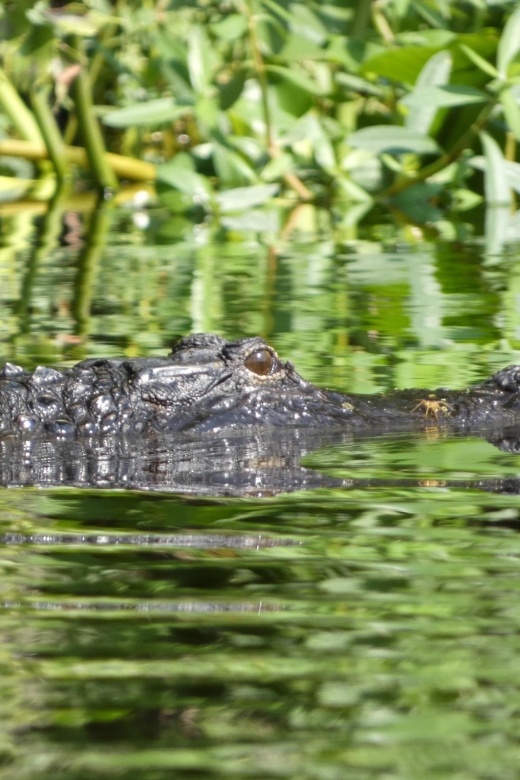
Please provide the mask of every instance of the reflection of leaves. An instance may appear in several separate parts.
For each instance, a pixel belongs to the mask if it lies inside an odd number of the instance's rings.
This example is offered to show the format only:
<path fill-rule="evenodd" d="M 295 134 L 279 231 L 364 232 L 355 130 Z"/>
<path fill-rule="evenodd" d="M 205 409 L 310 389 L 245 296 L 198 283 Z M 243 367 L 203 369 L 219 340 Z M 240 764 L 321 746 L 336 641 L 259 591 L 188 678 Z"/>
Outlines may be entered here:
<path fill-rule="evenodd" d="M 511 202 L 511 198 L 504 158 L 500 148 L 494 139 L 483 131 L 480 135 L 486 160 L 485 184 L 486 212 L 486 244 L 489 253 L 493 254 L 500 251 L 506 238 Z"/>

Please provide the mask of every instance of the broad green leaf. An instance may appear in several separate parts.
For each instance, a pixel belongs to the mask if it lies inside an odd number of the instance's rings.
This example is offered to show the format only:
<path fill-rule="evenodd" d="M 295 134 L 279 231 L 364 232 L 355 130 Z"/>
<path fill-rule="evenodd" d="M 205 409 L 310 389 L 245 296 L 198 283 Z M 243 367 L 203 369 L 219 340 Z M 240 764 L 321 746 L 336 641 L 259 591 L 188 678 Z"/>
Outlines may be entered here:
<path fill-rule="evenodd" d="M 350 201 L 361 203 L 373 202 L 371 195 L 358 184 L 347 176 L 341 175 L 336 177 L 335 182 L 336 187 L 343 191 Z"/>
<path fill-rule="evenodd" d="M 102 122 L 107 126 L 117 128 L 123 128 L 135 126 L 154 126 L 172 121 L 181 116 L 187 111 L 189 107 L 185 105 L 177 105 L 173 98 L 163 98 L 136 104 L 124 108 L 109 112 L 102 117 Z"/>
<path fill-rule="evenodd" d="M 512 161 L 505 161 L 505 166 L 507 177 L 508 183 L 510 187 L 520 194 L 520 164 Z"/>
<path fill-rule="evenodd" d="M 219 105 L 222 110 L 226 110 L 232 106 L 240 96 L 244 86 L 246 75 L 245 69 L 242 69 L 237 72 L 226 82 L 218 84 L 219 96 Z"/>
<path fill-rule="evenodd" d="M 212 75 L 212 48 L 205 29 L 201 25 L 196 25 L 191 28 L 188 39 L 188 51 L 187 60 L 191 83 L 194 89 L 199 93 L 204 93 L 211 81 Z"/>
<path fill-rule="evenodd" d="M 417 11 L 430 26 L 436 28 L 443 29 L 448 27 L 447 19 L 446 19 L 431 6 L 433 5 L 422 2 L 422 0 L 415 0 L 411 3 Z"/>
<path fill-rule="evenodd" d="M 290 8 L 290 27 L 293 32 L 302 36 L 315 44 L 320 45 L 324 44 L 327 38 L 327 30 L 320 20 L 307 4 L 299 3 L 291 3 Z"/>
<path fill-rule="evenodd" d="M 424 66 L 417 79 L 415 92 L 420 89 L 445 85 L 449 80 L 452 64 L 451 54 L 447 51 L 441 51 L 431 57 Z M 405 126 L 409 129 L 427 135 L 429 132 L 437 111 L 436 107 L 428 105 L 422 105 L 415 107 L 411 107 L 405 121 Z"/>
<path fill-rule="evenodd" d="M 427 136 L 415 132 L 404 127 L 385 125 L 379 125 L 362 129 L 351 134 L 347 139 L 347 143 L 351 146 L 365 149 L 377 155 L 383 152 L 395 153 L 410 152 L 421 154 L 435 154 L 439 152 L 439 147 L 435 141 Z"/>
<path fill-rule="evenodd" d="M 333 146 L 328 135 L 325 131 L 323 125 L 315 115 L 310 114 L 301 119 L 301 123 L 305 129 L 305 135 L 311 142 L 315 159 L 318 165 L 331 175 L 335 174 L 336 168 L 336 160 Z"/>
<path fill-rule="evenodd" d="M 280 52 L 280 56 L 283 60 L 299 62 L 303 60 L 323 59 L 325 55 L 325 50 L 318 45 L 302 35 L 296 33 L 292 33 L 288 36 L 287 41 Z"/>
<path fill-rule="evenodd" d="M 453 203 L 452 210 L 458 212 L 462 212 L 470 210 L 474 208 L 482 203 L 483 197 L 478 194 L 470 190 L 463 188 L 453 191 Z"/>
<path fill-rule="evenodd" d="M 372 207 L 373 203 L 372 199 L 366 199 L 366 200 L 358 202 L 348 206 L 348 208 L 342 217 L 339 224 L 339 228 L 347 229 L 356 226 L 358 223 Z"/>
<path fill-rule="evenodd" d="M 505 171 L 508 185 L 518 193 L 520 194 L 520 163 L 510 161 L 503 159 L 502 166 Z M 487 170 L 487 159 L 483 156 L 475 156 L 469 160 L 470 165 L 476 169 L 486 172 Z"/>
<path fill-rule="evenodd" d="M 507 170 L 502 152 L 495 140 L 485 132 L 481 132 L 480 136 L 486 161 L 486 165 L 484 181 L 484 188 L 486 203 L 486 222 L 485 226 L 487 251 L 491 254 L 495 254 L 501 251 L 506 237 L 511 206 L 511 195 L 507 175 Z"/>
<path fill-rule="evenodd" d="M 420 223 L 435 222 L 442 218 L 442 212 L 439 208 L 432 204 L 432 202 L 442 189 L 442 185 L 430 182 L 420 182 L 410 187 L 392 199 L 393 204 L 415 222 Z"/>
<path fill-rule="evenodd" d="M 499 75 L 498 71 L 485 59 L 475 52 L 472 48 L 461 43 L 459 46 L 460 50 L 479 68 L 493 78 L 497 78 Z"/>
<path fill-rule="evenodd" d="M 288 152 L 283 152 L 278 156 L 269 161 L 261 172 L 261 179 L 268 182 L 279 179 L 290 170 L 294 163 L 292 156 Z"/>
<path fill-rule="evenodd" d="M 220 181 L 227 187 L 239 187 L 242 185 L 255 183 L 258 179 L 254 171 L 238 153 L 224 145 L 215 141 L 213 145 L 212 157 L 215 170 Z"/>
<path fill-rule="evenodd" d="M 508 74 L 508 67 L 517 54 L 520 49 L 520 6 L 517 6 L 509 18 L 504 28 L 498 45 L 497 56 L 497 69 L 501 78 L 506 79 Z"/>
<path fill-rule="evenodd" d="M 351 73 L 357 73 L 364 58 L 368 56 L 367 47 L 359 40 L 346 38 L 343 34 L 330 36 L 330 41 L 325 53 L 326 58 L 329 62 L 340 63 Z"/>
<path fill-rule="evenodd" d="M 210 199 L 211 191 L 208 180 L 203 176 L 197 173 L 188 166 L 184 155 L 178 155 L 168 162 L 157 166 L 157 177 L 158 181 L 168 185 L 191 197 L 196 202 L 203 204 Z"/>
<path fill-rule="evenodd" d="M 380 87 L 362 78 L 347 73 L 339 72 L 335 74 L 335 81 L 339 84 L 346 87 L 351 90 L 363 94 L 369 94 L 381 97 L 384 95 L 384 90 Z"/>
<path fill-rule="evenodd" d="M 243 14 L 233 13 L 211 26 L 211 31 L 220 38 L 227 41 L 233 41 L 242 37 L 247 31 L 247 18 Z"/>
<path fill-rule="evenodd" d="M 266 67 L 267 71 L 278 75 L 302 89 L 314 95 L 323 95 L 324 93 L 320 85 L 319 85 L 305 74 L 293 68 L 287 68 L 282 66 L 268 65 Z"/>
<path fill-rule="evenodd" d="M 510 89 L 505 89 L 500 94 L 500 100 L 502 104 L 504 115 L 510 130 L 514 133 L 516 139 L 520 142 L 520 109 Z"/>
<path fill-rule="evenodd" d="M 401 48 L 394 48 L 365 60 L 362 66 L 362 72 L 366 74 L 373 73 L 391 80 L 410 84 L 414 84 L 426 62 L 438 52 L 438 48 L 422 46 L 408 46 Z"/>
<path fill-rule="evenodd" d="M 397 34 L 395 40 L 401 45 L 422 45 L 438 47 L 439 49 L 448 47 L 457 36 L 454 32 L 444 29 L 418 29 L 411 31 L 407 31 Z"/>
<path fill-rule="evenodd" d="M 221 224 L 229 230 L 277 233 L 280 227 L 280 218 L 279 211 L 274 209 L 254 209 L 237 215 L 229 216 L 223 216 L 220 220 Z"/>
<path fill-rule="evenodd" d="M 216 195 L 216 199 L 222 212 L 230 212 L 243 211 L 264 204 L 278 192 L 279 188 L 278 184 L 266 184 L 247 187 L 236 188 L 224 191 Z"/>
<path fill-rule="evenodd" d="M 447 85 L 442 86 L 418 87 L 401 99 L 400 103 L 412 107 L 419 107 L 430 106 L 434 108 L 457 106 L 486 102 L 489 98 L 487 94 L 480 90 L 470 87 L 462 85 Z"/>

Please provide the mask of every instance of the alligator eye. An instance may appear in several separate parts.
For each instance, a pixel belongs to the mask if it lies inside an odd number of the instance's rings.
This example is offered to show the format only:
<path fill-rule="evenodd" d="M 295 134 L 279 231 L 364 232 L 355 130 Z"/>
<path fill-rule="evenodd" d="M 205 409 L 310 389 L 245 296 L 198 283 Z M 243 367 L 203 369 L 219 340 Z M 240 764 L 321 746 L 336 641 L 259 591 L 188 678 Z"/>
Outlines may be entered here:
<path fill-rule="evenodd" d="M 267 350 L 258 350 L 258 351 L 251 353 L 246 359 L 244 363 L 245 367 L 252 372 L 260 376 L 266 376 L 272 373 L 275 364 L 275 360 L 272 354 Z"/>

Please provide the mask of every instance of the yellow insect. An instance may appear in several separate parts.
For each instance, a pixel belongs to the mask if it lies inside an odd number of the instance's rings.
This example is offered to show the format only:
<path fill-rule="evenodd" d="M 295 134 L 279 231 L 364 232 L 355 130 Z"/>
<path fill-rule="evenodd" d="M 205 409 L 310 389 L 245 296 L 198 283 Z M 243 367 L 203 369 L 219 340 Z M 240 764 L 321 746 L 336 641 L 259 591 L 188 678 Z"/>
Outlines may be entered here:
<path fill-rule="evenodd" d="M 414 399 L 418 401 L 417 405 L 412 409 L 412 413 L 419 410 L 423 410 L 426 418 L 431 418 L 438 421 L 440 413 L 447 415 L 454 411 L 454 407 L 449 404 L 443 399 L 438 400 L 434 399 Z"/>

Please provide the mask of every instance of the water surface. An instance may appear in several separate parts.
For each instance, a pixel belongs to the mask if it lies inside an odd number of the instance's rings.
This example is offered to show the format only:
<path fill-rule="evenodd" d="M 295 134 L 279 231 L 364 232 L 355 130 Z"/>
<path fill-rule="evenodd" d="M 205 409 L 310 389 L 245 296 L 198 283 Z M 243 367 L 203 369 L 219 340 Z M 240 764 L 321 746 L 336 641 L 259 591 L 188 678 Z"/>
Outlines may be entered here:
<path fill-rule="evenodd" d="M 517 778 L 520 759 L 520 581 L 519 456 L 479 437 L 453 438 L 433 425 L 425 434 L 364 439 L 335 434 L 285 439 L 260 435 L 250 442 L 214 441 L 198 451 L 195 469 L 191 451 L 126 451 L 124 460 L 98 457 L 87 474 L 57 468 L 48 450 L 29 449 L 18 461 L 4 442 L 0 462 L 5 487 L 0 491 L 0 715 L 0 758 L 6 780 L 41 778 L 294 778 L 382 780 Z M 295 235 L 289 240 L 191 224 L 158 208 L 146 212 L 148 228 L 131 208 L 87 212 L 71 209 L 36 215 L 21 211 L 3 217 L 0 253 L 0 356 L 30 368 L 40 363 L 63 366 L 87 356 L 164 354 L 178 335 L 207 329 L 231 338 L 261 334 L 307 378 L 330 387 L 365 393 L 406 386 L 465 386 L 520 358 L 519 268 L 514 247 L 501 257 L 484 256 L 479 242 L 408 242 L 398 233 L 383 240 L 367 229 L 356 242 Z"/>

